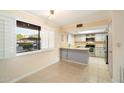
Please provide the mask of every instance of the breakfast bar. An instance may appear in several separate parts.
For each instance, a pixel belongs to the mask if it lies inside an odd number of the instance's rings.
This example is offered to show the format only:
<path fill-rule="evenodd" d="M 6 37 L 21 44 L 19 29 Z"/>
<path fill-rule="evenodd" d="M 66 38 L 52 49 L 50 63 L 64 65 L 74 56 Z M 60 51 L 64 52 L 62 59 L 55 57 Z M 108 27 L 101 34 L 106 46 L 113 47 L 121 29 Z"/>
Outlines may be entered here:
<path fill-rule="evenodd" d="M 60 59 L 65 61 L 77 63 L 82 64 L 88 64 L 89 58 L 89 48 L 71 48 L 65 47 L 67 48 L 60 48 Z"/>

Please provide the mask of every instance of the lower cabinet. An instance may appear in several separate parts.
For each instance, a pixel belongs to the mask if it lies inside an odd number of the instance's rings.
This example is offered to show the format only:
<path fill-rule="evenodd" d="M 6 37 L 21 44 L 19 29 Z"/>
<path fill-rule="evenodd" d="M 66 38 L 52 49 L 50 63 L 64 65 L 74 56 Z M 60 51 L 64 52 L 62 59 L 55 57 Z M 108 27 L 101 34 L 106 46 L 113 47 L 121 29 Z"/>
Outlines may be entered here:
<path fill-rule="evenodd" d="M 105 48 L 103 47 L 96 47 L 95 50 L 95 56 L 98 57 L 105 57 Z"/>
<path fill-rule="evenodd" d="M 75 62 L 81 63 L 88 64 L 89 58 L 89 54 L 88 50 L 80 50 L 66 49 L 60 49 L 60 56 L 61 58 L 59 59 L 63 60 Z"/>
<path fill-rule="evenodd" d="M 87 51 L 81 51 L 69 50 L 68 53 L 68 60 L 77 61 L 75 62 L 83 63 L 87 63 L 88 61 L 89 54 L 88 56 Z"/>
<path fill-rule="evenodd" d="M 68 59 L 68 50 L 66 49 L 60 49 L 60 59 Z"/>

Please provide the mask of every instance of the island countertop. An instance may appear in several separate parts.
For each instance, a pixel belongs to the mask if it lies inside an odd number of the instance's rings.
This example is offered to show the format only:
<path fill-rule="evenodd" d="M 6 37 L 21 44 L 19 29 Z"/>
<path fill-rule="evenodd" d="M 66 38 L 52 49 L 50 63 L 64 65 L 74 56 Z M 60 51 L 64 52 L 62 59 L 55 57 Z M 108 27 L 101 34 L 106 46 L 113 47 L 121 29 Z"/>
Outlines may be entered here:
<path fill-rule="evenodd" d="M 89 48 L 79 48 L 67 47 L 63 47 L 59 49 L 66 49 L 79 50 L 85 50 L 89 51 Z"/>

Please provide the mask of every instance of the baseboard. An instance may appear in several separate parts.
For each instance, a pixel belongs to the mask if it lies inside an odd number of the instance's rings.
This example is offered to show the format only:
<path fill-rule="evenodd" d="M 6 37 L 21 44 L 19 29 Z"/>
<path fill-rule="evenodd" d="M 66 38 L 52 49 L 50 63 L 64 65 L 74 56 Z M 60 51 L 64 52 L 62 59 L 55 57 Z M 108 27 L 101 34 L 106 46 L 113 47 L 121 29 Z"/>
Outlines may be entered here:
<path fill-rule="evenodd" d="M 64 59 L 61 60 L 64 61 L 77 64 L 84 65 L 89 65 L 85 63 L 80 63 L 76 61 L 75 61 Z"/>
<path fill-rule="evenodd" d="M 58 62 L 59 62 L 59 60 L 57 61 L 51 62 L 51 63 L 47 65 L 37 69 L 33 71 L 19 77 L 8 82 L 10 83 L 14 83 L 22 79 L 35 73 L 49 66 Z"/>
<path fill-rule="evenodd" d="M 113 79 L 112 79 L 112 83 L 121 83 L 117 81 Z"/>

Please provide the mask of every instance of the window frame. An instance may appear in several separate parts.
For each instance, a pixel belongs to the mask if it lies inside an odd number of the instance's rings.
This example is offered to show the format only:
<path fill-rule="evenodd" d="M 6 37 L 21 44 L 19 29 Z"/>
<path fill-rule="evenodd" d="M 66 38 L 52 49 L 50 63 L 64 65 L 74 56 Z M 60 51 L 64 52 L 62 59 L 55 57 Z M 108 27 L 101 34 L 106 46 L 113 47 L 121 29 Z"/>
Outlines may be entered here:
<path fill-rule="evenodd" d="M 17 56 L 30 55 L 38 53 L 45 52 L 53 51 L 55 48 L 55 32 L 53 30 L 52 32 L 54 33 L 53 39 L 54 38 L 53 44 L 54 44 L 52 48 L 49 47 L 49 41 L 50 43 L 49 37 L 49 31 L 50 31 L 52 30 L 50 30 L 46 28 L 44 29 L 43 27 L 41 32 L 41 30 L 41 26 L 38 26 L 38 30 L 40 30 L 40 31 L 37 32 L 39 32 L 40 42 L 39 40 L 40 44 L 40 49 L 35 51 L 31 51 L 20 53 L 16 53 L 16 57 Z M 47 48 L 43 48 L 42 45 L 42 38 L 41 34 L 44 30 L 47 31 L 48 31 L 48 35 L 47 33 L 48 37 L 47 39 L 48 41 L 48 46 L 47 44 L 48 47 Z M 25 23 L 27 23 L 26 21 Z M 28 24 L 30 24 L 29 22 Z M 17 21 L 18 21 L 18 20 L 17 19 Z M 21 20 L 21 22 L 22 22 L 22 21 Z M 32 25 L 33 25 L 33 24 L 32 23 Z M 35 24 L 35 26 L 36 26 L 36 25 Z M 16 25 L 16 27 L 17 27 L 17 26 Z"/>

